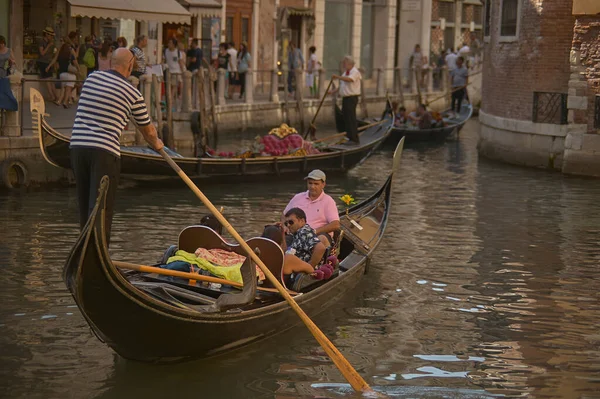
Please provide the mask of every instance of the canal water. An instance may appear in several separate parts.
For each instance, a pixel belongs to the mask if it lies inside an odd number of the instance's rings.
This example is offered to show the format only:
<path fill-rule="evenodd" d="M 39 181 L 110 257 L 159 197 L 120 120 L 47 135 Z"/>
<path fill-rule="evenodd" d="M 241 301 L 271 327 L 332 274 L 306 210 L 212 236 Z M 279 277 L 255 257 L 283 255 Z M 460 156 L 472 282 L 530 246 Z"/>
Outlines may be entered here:
<path fill-rule="evenodd" d="M 394 189 L 393 210 L 387 232 L 362 282 L 340 302 L 314 319 L 370 385 L 394 398 L 484 398 L 491 397 L 576 398 L 600 397 L 600 302 L 598 268 L 600 257 L 600 182 L 478 160 L 476 148 L 479 124 L 473 120 L 465 126 L 458 141 L 438 146 L 406 149 Z M 274 398 L 357 397 L 344 386 L 345 380 L 302 325 L 275 337 L 220 357 L 161 367 L 122 360 L 93 335 L 61 281 L 61 268 L 78 233 L 75 192 L 72 188 L 0 195 L 0 396 L 10 398 Z M 119 192 L 111 245 L 113 258 L 141 263 L 154 263 L 184 226 L 197 223 L 207 211 L 183 184 L 149 188 L 126 183 Z M 266 179 L 257 183 L 215 184 L 202 188 L 246 238 L 259 233 L 264 224 L 276 220 L 291 195 L 304 189 L 302 179 L 284 182 Z M 391 166 L 391 153 L 379 152 L 344 177 L 331 177 L 326 190 L 336 197 L 348 193 L 361 201 L 383 183 Z M 177 330 L 163 337 L 148 329 L 156 344 L 179 339 Z"/>

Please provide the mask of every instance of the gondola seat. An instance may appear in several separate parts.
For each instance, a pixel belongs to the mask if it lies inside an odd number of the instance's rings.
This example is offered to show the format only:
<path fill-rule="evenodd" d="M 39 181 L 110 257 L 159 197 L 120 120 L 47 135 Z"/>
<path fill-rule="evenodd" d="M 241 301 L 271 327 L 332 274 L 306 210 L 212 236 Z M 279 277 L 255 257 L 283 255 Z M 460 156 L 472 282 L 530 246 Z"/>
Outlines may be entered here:
<path fill-rule="evenodd" d="M 179 238 L 178 248 L 187 252 L 193 253 L 200 247 L 207 249 L 221 249 L 237 253 L 246 256 L 244 249 L 237 244 L 231 244 L 225 241 L 222 237 L 209 227 L 201 225 L 194 225 L 186 228 L 180 233 Z M 255 237 L 246 241 L 250 247 L 254 250 L 258 248 L 260 258 L 271 272 L 281 282 L 281 274 L 283 267 L 284 254 L 280 247 L 274 242 L 268 239 L 260 237 Z M 272 285 L 267 279 L 263 283 L 263 287 L 272 287 Z"/>

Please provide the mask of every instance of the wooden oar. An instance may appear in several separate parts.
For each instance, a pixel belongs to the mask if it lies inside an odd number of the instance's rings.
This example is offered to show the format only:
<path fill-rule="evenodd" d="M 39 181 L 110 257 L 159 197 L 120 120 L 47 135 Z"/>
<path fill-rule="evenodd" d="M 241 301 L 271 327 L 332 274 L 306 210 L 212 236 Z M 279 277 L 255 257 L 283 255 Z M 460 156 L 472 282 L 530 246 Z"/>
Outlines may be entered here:
<path fill-rule="evenodd" d="M 210 282 L 242 288 L 243 284 L 229 280 L 215 277 L 202 275 L 194 273 L 184 272 L 160 268 L 158 267 L 143 265 L 139 265 L 121 261 L 112 261 L 113 264 L 118 267 L 124 269 L 133 270 L 145 273 L 152 273 L 162 275 L 182 278 L 190 280 Z M 279 292 L 278 290 L 273 288 L 257 287 L 257 290 L 268 292 Z M 298 293 L 288 290 L 289 293 L 296 296 Z"/>
<path fill-rule="evenodd" d="M 435 98 L 432 100 L 426 102 L 425 105 L 428 106 L 433 102 L 447 97 L 447 95 L 455 92 L 459 90 L 467 88 L 467 87 L 473 83 L 474 82 L 469 82 L 467 85 L 458 87 L 443 95 Z"/>
<path fill-rule="evenodd" d="M 347 132 L 343 132 L 323 138 L 313 141 L 312 142 L 313 144 L 338 138 L 342 137 L 347 134 L 345 133 Z M 381 121 L 374 122 L 364 126 L 358 128 L 357 131 L 361 132 L 371 127 L 381 124 L 384 120 L 379 120 Z"/>
<path fill-rule="evenodd" d="M 323 96 L 321 100 L 318 108 L 311 122 L 309 127 L 306 132 L 304 136 L 304 139 L 306 139 L 310 133 L 312 139 L 316 132 L 316 127 L 314 124 L 325 99 L 327 96 L 333 82 L 333 79 L 331 79 Z"/>
<path fill-rule="evenodd" d="M 163 149 L 158 150 L 162 156 L 203 203 L 240 245 L 246 253 L 260 268 L 268 279 L 281 294 L 307 327 L 346 379 L 356 391 L 363 392 L 374 392 L 365 381 L 344 357 L 341 353 L 306 314 L 253 250 L 249 246 L 246 242 L 216 208 L 204 194 L 190 179 Z"/>

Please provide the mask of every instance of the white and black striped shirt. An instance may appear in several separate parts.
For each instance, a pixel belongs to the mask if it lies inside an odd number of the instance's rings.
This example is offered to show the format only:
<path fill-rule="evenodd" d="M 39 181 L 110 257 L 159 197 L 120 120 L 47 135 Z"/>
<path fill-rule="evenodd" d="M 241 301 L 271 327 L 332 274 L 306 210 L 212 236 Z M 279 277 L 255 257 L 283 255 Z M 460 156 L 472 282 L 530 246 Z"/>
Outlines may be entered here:
<path fill-rule="evenodd" d="M 145 126 L 151 123 L 144 100 L 140 92 L 135 88 L 120 74 L 112 69 L 108 71 L 97 71 L 88 76 L 84 84 L 78 105 L 71 138 L 70 148 L 96 148 L 108 151 L 120 158 L 120 136 L 132 116 L 138 126 Z"/>

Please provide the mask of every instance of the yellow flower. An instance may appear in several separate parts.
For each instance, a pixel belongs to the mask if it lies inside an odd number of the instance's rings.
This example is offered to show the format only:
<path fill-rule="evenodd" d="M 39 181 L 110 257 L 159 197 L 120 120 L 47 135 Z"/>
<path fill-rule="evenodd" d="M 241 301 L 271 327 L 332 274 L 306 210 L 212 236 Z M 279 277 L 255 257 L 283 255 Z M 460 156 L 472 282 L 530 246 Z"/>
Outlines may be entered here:
<path fill-rule="evenodd" d="M 343 195 L 345 196 L 340 197 L 340 201 L 341 200 L 348 206 L 356 203 L 354 199 L 351 195 L 347 194 Z"/>

